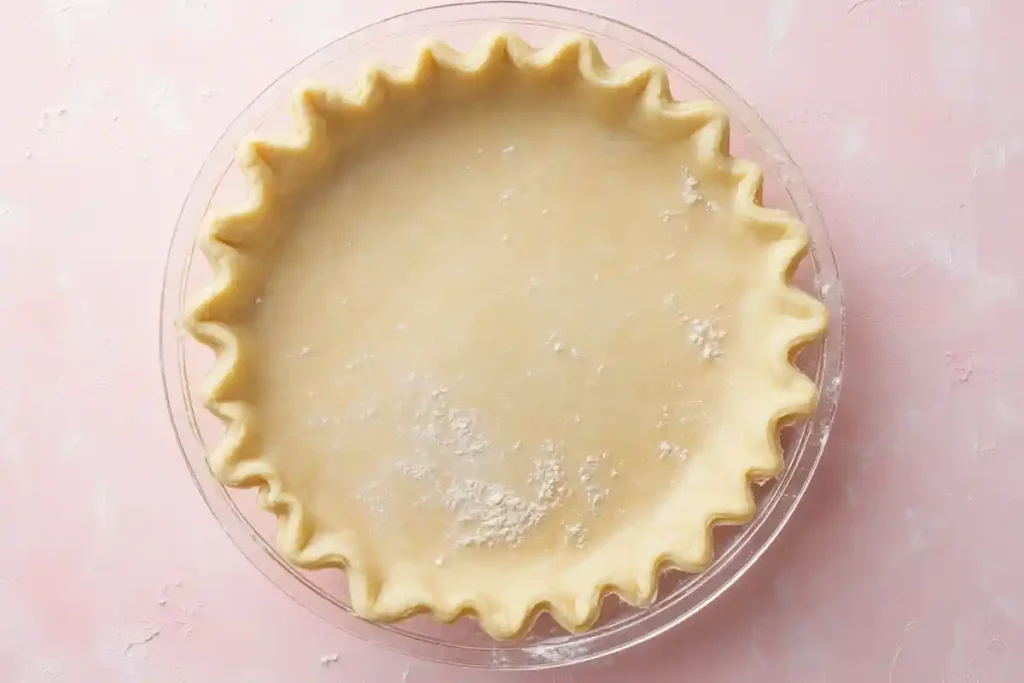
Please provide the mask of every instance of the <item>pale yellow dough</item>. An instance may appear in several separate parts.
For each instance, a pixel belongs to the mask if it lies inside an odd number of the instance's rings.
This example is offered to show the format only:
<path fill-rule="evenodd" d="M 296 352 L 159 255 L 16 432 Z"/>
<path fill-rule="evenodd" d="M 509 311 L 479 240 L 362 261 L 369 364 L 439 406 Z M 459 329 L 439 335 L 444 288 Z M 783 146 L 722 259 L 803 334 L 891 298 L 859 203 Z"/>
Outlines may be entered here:
<path fill-rule="evenodd" d="M 309 85 L 298 94 L 299 139 L 288 145 L 254 140 L 242 147 L 241 162 L 255 189 L 251 208 L 210 220 L 203 244 L 216 272 L 215 282 L 189 312 L 189 330 L 219 352 L 209 386 L 209 406 L 229 427 L 228 437 L 209 455 L 214 473 L 228 485 L 261 486 L 265 505 L 280 517 L 278 544 L 286 558 L 304 567 L 346 566 L 354 610 L 367 619 L 392 620 L 427 609 L 444 621 L 470 610 L 495 638 L 514 637 L 545 607 L 569 630 L 587 629 L 597 617 L 602 593 L 612 590 L 636 605 L 651 600 L 661 564 L 699 572 L 713 557 L 709 528 L 714 521 L 743 522 L 754 513 L 749 482 L 780 471 L 778 424 L 813 410 L 816 387 L 789 363 L 794 348 L 822 334 L 826 321 L 825 307 L 787 282 L 807 246 L 806 229 L 791 216 L 759 207 L 760 171 L 727 155 L 727 119 L 715 105 L 674 103 L 662 68 L 646 63 L 608 69 L 590 41 L 570 36 L 539 52 L 506 34 L 489 37 L 467 56 L 431 43 L 403 73 L 373 69 L 353 93 Z"/>

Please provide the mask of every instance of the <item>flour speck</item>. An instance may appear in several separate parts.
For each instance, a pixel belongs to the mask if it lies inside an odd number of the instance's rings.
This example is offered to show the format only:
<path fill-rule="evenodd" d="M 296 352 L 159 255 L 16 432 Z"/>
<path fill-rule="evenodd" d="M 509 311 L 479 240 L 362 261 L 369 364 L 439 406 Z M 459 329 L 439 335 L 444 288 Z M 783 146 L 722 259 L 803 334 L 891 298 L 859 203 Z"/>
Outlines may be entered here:
<path fill-rule="evenodd" d="M 345 364 L 344 368 L 347 370 L 351 370 L 359 367 L 375 359 L 373 355 L 367 354 L 362 354 L 354 358 Z"/>
<path fill-rule="evenodd" d="M 592 512 L 610 495 L 609 487 L 599 485 L 597 481 L 599 469 L 609 456 L 603 452 L 598 455 L 589 455 L 581 465 L 578 471 L 579 479 L 586 497 L 588 507 Z"/>
<path fill-rule="evenodd" d="M 710 361 L 722 356 L 721 343 L 726 333 L 718 328 L 712 320 L 694 319 L 691 322 L 691 329 L 690 340 L 699 350 L 703 361 Z"/>
<path fill-rule="evenodd" d="M 673 459 L 683 461 L 688 457 L 688 450 L 677 445 L 663 440 L 659 445 L 659 459 Z"/>
<path fill-rule="evenodd" d="M 561 457 L 553 443 L 549 443 L 542 451 L 542 456 L 534 461 L 528 484 L 535 488 L 534 496 L 524 497 L 503 484 L 472 479 L 453 481 L 444 492 L 444 504 L 455 516 L 457 531 L 456 548 L 478 546 L 487 547 L 502 544 L 514 547 L 520 544 L 527 533 L 539 525 L 549 512 L 560 504 L 566 492 L 561 464 Z"/>
<path fill-rule="evenodd" d="M 689 206 L 701 206 L 708 210 L 714 211 L 718 208 L 714 202 L 709 200 L 700 193 L 700 182 L 691 172 L 688 168 L 683 167 L 682 170 L 683 189 L 682 196 L 683 203 Z"/>
<path fill-rule="evenodd" d="M 586 545 L 585 530 L 582 524 L 576 522 L 575 524 L 567 525 L 565 529 L 566 535 L 577 547 L 582 549 Z"/>

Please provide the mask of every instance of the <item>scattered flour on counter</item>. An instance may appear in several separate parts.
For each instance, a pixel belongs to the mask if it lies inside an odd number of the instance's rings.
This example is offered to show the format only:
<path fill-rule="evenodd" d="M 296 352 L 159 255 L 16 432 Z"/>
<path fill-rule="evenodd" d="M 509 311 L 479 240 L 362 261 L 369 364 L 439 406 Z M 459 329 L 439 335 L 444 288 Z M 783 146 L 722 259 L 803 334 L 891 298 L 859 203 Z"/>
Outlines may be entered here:
<path fill-rule="evenodd" d="M 125 654 L 129 653 L 135 648 L 148 644 L 162 634 L 162 628 L 156 628 L 140 639 L 130 641 L 125 645 L 123 650 Z"/>
<path fill-rule="evenodd" d="M 326 668 L 331 666 L 339 661 L 339 655 L 336 653 L 332 653 L 334 654 L 325 655 L 320 658 L 320 665 Z"/>

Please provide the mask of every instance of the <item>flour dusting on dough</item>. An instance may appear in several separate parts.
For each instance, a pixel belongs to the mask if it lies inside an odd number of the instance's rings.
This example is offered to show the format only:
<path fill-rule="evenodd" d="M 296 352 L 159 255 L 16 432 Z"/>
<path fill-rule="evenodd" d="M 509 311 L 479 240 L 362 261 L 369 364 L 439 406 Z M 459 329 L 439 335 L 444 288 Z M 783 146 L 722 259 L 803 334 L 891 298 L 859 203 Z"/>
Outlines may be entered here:
<path fill-rule="evenodd" d="M 702 319 L 691 319 L 691 325 L 690 342 L 699 349 L 703 361 L 712 361 L 723 355 L 721 345 L 726 333 L 718 328 L 713 321 Z"/>

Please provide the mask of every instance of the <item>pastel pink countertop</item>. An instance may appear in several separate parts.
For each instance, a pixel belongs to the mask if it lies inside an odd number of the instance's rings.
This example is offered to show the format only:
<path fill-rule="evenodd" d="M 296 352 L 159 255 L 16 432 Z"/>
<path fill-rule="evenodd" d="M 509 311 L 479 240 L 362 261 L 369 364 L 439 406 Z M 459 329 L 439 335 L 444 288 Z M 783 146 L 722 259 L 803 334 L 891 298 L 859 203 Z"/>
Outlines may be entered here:
<path fill-rule="evenodd" d="M 355 27 L 418 4 L 408 0 L 347 1 L 105 0 L 8 0 L 0 18 L 0 387 L 0 682 L 268 683 L 524 681 L 760 683 L 1017 683 L 1024 677 L 1024 379 L 1022 281 L 1024 269 L 1024 7 L 1010 0 L 583 1 L 575 4 L 625 20 L 680 45 L 743 93 L 777 131 L 809 178 L 834 237 L 849 313 L 848 359 L 839 418 L 818 477 L 790 526 L 760 564 L 716 605 L 651 645 L 577 670 L 500 677 L 421 664 L 358 641 L 314 617 L 271 585 L 243 558 L 205 507 L 178 453 L 163 402 L 157 355 L 157 307 L 165 252 L 177 212 L 196 170 L 225 126 L 273 77 L 316 48 Z"/>

